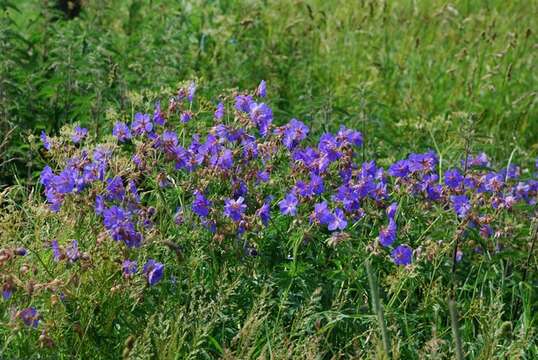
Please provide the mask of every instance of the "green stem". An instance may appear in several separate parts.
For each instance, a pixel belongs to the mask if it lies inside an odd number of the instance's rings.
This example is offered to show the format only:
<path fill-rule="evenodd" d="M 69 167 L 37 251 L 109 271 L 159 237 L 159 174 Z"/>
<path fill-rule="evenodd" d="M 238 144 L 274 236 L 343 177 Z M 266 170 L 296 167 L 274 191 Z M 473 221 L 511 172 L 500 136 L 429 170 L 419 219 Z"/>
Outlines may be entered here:
<path fill-rule="evenodd" d="M 384 314 L 382 305 L 379 297 L 378 290 L 378 286 L 376 278 L 371 267 L 371 263 L 368 259 L 365 263 L 370 288 L 370 292 L 372 297 L 372 305 L 377 315 L 378 325 L 381 330 L 381 332 L 385 354 L 387 359 L 390 359 L 390 342 L 387 329 L 384 318 Z"/>
<path fill-rule="evenodd" d="M 454 299 L 450 299 L 448 303 L 449 310 L 450 314 L 452 331 L 455 344 L 455 351 L 457 360 L 463 360 L 464 358 L 463 354 L 461 338 L 459 332 L 458 321 L 458 317 L 456 305 Z"/>

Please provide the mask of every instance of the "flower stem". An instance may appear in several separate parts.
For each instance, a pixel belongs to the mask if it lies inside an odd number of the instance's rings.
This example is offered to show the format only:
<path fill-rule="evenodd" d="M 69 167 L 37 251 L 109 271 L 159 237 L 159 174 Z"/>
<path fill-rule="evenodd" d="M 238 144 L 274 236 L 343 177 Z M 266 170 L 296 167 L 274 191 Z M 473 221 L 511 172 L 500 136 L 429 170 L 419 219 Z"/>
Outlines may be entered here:
<path fill-rule="evenodd" d="M 463 354 L 461 338 L 459 332 L 458 319 L 457 308 L 454 299 L 449 299 L 448 304 L 450 314 L 452 331 L 455 344 L 455 351 L 457 360 L 463 360 L 464 358 Z"/>
<path fill-rule="evenodd" d="M 385 354 L 387 359 L 390 359 L 390 342 L 386 325 L 384 320 L 384 316 L 383 309 L 379 296 L 378 291 L 378 286 L 376 278 L 371 267 L 371 263 L 368 259 L 365 263 L 367 272 L 370 290 L 372 298 L 372 305 L 377 315 L 378 325 L 381 330 L 381 332 Z"/>

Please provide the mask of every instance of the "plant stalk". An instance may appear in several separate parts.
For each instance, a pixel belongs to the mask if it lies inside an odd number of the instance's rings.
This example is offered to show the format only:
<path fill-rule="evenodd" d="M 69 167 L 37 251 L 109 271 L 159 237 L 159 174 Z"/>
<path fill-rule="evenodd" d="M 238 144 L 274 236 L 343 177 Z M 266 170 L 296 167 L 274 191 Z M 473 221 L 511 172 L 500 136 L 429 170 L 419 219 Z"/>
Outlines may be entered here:
<path fill-rule="evenodd" d="M 464 358 L 461 339 L 459 332 L 457 307 L 454 299 L 449 299 L 448 304 L 450 314 L 452 331 L 455 344 L 455 351 L 457 360 L 463 360 Z"/>
<path fill-rule="evenodd" d="M 384 318 L 384 314 L 382 305 L 379 297 L 377 280 L 372 270 L 370 261 L 368 259 L 365 263 L 367 272 L 370 290 L 372 298 L 372 305 L 377 315 L 378 325 L 381 330 L 381 332 L 385 354 L 387 359 L 390 359 L 390 342 L 387 329 Z"/>

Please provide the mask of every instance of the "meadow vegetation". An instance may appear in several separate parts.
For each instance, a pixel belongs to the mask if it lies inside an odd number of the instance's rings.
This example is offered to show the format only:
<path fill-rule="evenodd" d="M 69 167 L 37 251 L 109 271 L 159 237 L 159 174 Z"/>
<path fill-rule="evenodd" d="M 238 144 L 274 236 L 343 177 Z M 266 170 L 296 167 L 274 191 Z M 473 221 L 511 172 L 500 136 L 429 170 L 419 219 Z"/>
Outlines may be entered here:
<path fill-rule="evenodd" d="M 536 55 L 536 1 L 397 1 L 195 1 L 147 0 L 82 2 L 81 13 L 71 19 L 53 6 L 54 2 L 0 0 L 0 287 L 0 359 L 62 358 L 191 359 L 208 358 L 334 359 L 343 358 L 445 359 L 458 357 L 458 341 L 466 359 L 538 358 L 537 335 L 538 125 Z"/>

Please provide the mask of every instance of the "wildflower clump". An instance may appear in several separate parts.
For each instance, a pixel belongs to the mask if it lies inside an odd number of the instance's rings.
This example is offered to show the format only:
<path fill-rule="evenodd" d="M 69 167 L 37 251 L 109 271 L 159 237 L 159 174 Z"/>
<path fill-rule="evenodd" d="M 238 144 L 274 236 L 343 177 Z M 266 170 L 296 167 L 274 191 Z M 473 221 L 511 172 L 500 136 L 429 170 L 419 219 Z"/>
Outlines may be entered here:
<path fill-rule="evenodd" d="M 40 136 L 50 164 L 41 171 L 40 180 L 49 211 L 47 218 L 51 221 L 75 221 L 70 239 L 59 231 L 57 239 L 48 239 L 45 246 L 34 246 L 35 261 L 40 257 L 49 277 L 46 283 L 32 285 L 31 294 L 56 295 L 68 306 L 82 296 L 78 287 L 91 271 L 101 271 L 100 280 L 111 286 L 107 291 L 129 294 L 120 300 L 132 305 L 144 300 L 143 294 L 182 276 L 169 270 L 171 260 L 158 244 L 164 244 L 179 255 L 183 251 L 174 228 L 181 228 L 190 233 L 190 243 L 205 238 L 225 249 L 242 249 L 248 256 L 258 256 L 273 251 L 269 234 L 277 233 L 279 247 L 286 247 L 296 255 L 311 241 L 335 246 L 351 240 L 355 246 L 366 248 L 390 269 L 428 262 L 427 245 L 421 237 L 408 237 L 410 225 L 422 228 L 424 224 L 407 222 L 406 218 L 419 211 L 425 223 L 436 217 L 444 219 L 434 226 L 453 228 L 455 233 L 470 240 L 459 242 L 459 262 L 465 253 L 476 253 L 492 248 L 491 237 L 503 238 L 503 213 L 519 211 L 527 215 L 536 204 L 538 191 L 535 168 L 523 179 L 521 168 L 512 164 L 495 171 L 485 153 L 465 155 L 460 167 L 440 168 L 439 154 L 431 150 L 412 154 L 384 166 L 358 155 L 364 141 L 362 132 L 342 126 L 317 138 L 306 123 L 295 118 L 282 125 L 284 119 L 276 119 L 268 100 L 266 83 L 262 82 L 255 91 L 227 94 L 213 102 L 197 100 L 197 85 L 193 81 L 180 88 L 164 107 L 157 101 L 151 111 L 135 113 L 131 121 L 119 120 L 112 125 L 112 131 L 102 144 L 91 143 L 88 130 L 77 125 L 68 138 Z M 27 289 L 30 281 L 9 270 L 2 275 L 3 297 L 17 307 L 33 303 Z M 53 312 L 42 313 L 33 306 L 18 309 L 15 317 L 29 327 L 54 329 Z M 0 266 L 13 270 L 26 249 L 2 249 Z M 54 278 L 61 268 L 77 268 L 72 277 Z M 91 230 L 82 230 L 79 224 L 91 223 Z M 298 240 L 288 234 L 300 234 Z"/>

